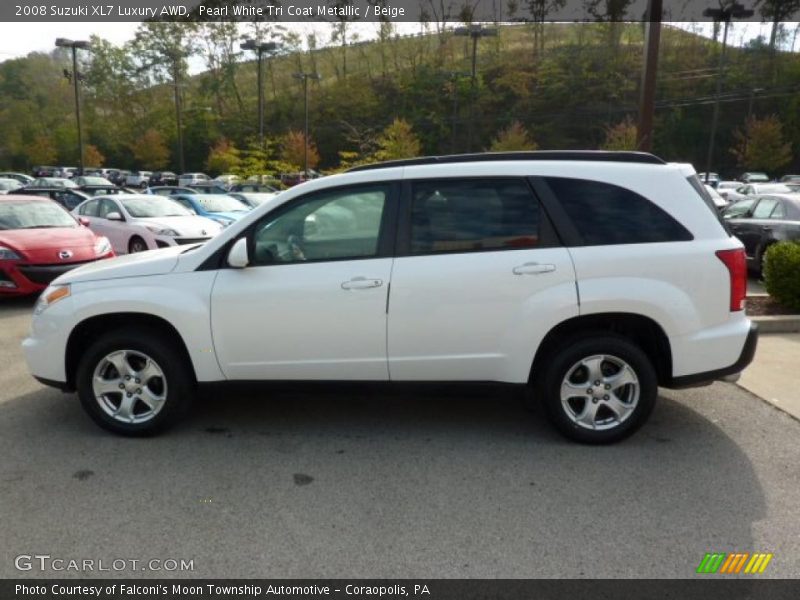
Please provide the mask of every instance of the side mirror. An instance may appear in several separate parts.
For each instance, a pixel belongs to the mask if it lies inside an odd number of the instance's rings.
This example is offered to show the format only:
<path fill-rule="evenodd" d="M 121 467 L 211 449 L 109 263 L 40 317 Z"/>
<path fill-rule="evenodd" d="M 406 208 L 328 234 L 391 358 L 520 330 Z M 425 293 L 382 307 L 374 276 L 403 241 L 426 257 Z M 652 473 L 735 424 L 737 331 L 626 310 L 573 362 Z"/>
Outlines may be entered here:
<path fill-rule="evenodd" d="M 106 219 L 112 221 L 122 221 L 124 220 L 122 216 L 119 212 L 114 211 L 112 212 L 111 212 L 106 215 Z"/>
<path fill-rule="evenodd" d="M 84 217 L 80 217 L 79 216 L 78 221 L 82 226 L 89 227 L 90 225 L 90 221 L 88 218 Z"/>
<path fill-rule="evenodd" d="M 241 269 L 247 267 L 249 264 L 249 260 L 247 244 L 247 238 L 240 238 L 234 243 L 229 252 L 227 258 L 228 265 L 233 268 Z"/>

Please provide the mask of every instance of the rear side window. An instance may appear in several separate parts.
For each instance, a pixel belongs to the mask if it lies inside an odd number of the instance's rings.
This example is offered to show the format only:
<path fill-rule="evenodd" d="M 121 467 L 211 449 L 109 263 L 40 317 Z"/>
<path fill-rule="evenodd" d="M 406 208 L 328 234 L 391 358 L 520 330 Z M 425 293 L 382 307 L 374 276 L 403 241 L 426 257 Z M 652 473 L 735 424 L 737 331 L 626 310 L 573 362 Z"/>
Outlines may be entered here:
<path fill-rule="evenodd" d="M 98 216 L 99 200 L 93 200 L 83 205 L 79 210 L 79 214 L 86 216 Z"/>
<path fill-rule="evenodd" d="M 758 203 L 753 211 L 752 217 L 755 219 L 768 219 L 778 202 L 776 199 L 770 198 L 762 198 Z"/>
<path fill-rule="evenodd" d="M 693 239 L 692 234 L 662 209 L 635 192 L 618 186 L 602 182 L 578 179 L 547 177 L 546 181 L 583 239 L 585 245 L 607 245 L 688 241 Z"/>
<path fill-rule="evenodd" d="M 537 202 L 525 181 L 510 179 L 419 180 L 413 184 L 411 234 L 411 253 L 416 254 L 480 251 L 529 248 L 539 245 L 539 210 Z"/>

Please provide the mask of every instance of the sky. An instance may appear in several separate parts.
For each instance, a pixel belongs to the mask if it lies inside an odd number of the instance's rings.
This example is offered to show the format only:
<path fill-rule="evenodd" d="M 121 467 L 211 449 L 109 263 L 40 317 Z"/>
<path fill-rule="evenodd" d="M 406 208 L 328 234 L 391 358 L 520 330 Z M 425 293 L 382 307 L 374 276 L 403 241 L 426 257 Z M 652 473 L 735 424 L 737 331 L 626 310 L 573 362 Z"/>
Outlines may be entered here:
<path fill-rule="evenodd" d="M 138 23 L 55 22 L 51 23 L 0 23 L 0 62 L 25 55 L 34 51 L 50 52 L 54 46 L 54 41 L 58 36 L 74 39 L 87 39 L 94 34 L 98 35 L 115 44 L 121 44 L 133 38 Z M 770 25 L 759 23 L 736 23 L 732 27 L 729 37 L 731 43 L 737 46 L 758 35 L 769 36 Z M 316 29 L 323 33 L 320 39 L 327 39 L 327 23 L 306 23 L 283 23 L 301 33 Z M 359 34 L 360 39 L 369 39 L 375 37 L 376 23 L 364 23 L 353 26 L 360 29 Z M 416 23 L 396 23 L 400 33 L 416 32 L 420 26 Z M 711 23 L 701 23 L 702 33 L 711 35 Z M 193 70 L 202 69 L 202 64 L 197 64 Z"/>

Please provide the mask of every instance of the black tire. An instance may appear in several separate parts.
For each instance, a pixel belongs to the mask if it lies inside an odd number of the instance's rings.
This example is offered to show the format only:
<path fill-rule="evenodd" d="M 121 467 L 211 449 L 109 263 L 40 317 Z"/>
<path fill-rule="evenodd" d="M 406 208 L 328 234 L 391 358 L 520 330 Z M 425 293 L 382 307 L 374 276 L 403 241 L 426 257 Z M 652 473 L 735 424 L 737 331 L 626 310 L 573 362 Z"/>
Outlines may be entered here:
<path fill-rule="evenodd" d="M 133 236 L 130 240 L 128 246 L 128 253 L 130 254 L 147 251 L 149 249 L 146 242 L 142 238 L 138 236 Z"/>
<path fill-rule="evenodd" d="M 162 332 L 142 328 L 115 330 L 105 334 L 89 347 L 80 360 L 76 378 L 78 395 L 84 409 L 97 424 L 114 433 L 129 436 L 149 436 L 160 432 L 175 424 L 188 410 L 195 395 L 196 385 L 187 357 L 178 345 L 165 340 Z M 96 370 L 110 354 L 124 350 L 129 351 L 133 354 L 140 353 L 152 359 L 163 373 L 163 387 L 165 398 L 159 411 L 150 418 L 142 422 L 124 422 L 108 414 L 95 395 L 93 382 Z M 140 401 L 137 406 L 146 408 Z M 123 392 L 118 393 L 121 402 Z"/>
<path fill-rule="evenodd" d="M 539 374 L 534 374 L 532 385 L 533 394 L 545 408 L 548 418 L 563 435 L 578 442 L 592 444 L 606 444 L 616 442 L 629 436 L 645 423 L 654 407 L 658 392 L 658 384 L 656 372 L 648 356 L 635 344 L 627 338 L 609 333 L 597 332 L 569 339 L 562 343 Z M 639 388 L 638 400 L 625 419 L 606 429 L 590 429 L 575 422 L 561 400 L 561 386 L 567 376 L 580 361 L 599 354 L 620 359 L 630 367 L 638 380 Z M 606 415 L 614 421 L 609 406 L 603 406 L 608 396 L 602 396 L 592 401 L 597 407 L 598 418 Z M 601 363 L 601 367 L 614 367 L 613 363 Z M 631 388 L 621 388 L 625 394 Z M 594 389 L 590 381 L 587 389 Z"/>

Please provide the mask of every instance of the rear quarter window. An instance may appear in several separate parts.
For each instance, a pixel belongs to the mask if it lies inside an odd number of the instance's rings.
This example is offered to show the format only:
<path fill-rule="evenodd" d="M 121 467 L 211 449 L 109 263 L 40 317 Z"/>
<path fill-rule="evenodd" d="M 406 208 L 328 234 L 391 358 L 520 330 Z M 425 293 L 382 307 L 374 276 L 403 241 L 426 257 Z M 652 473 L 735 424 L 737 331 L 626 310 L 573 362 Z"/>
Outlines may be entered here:
<path fill-rule="evenodd" d="M 692 234 L 665 211 L 639 194 L 619 186 L 597 181 L 567 178 L 547 177 L 545 180 L 557 198 L 583 240 L 583 245 L 611 245 L 686 241 L 693 240 Z"/>

